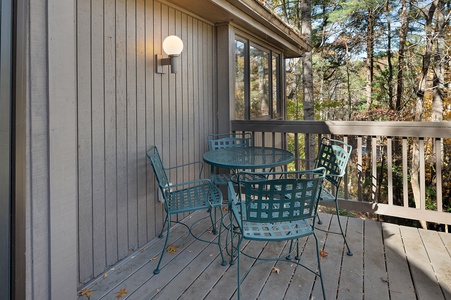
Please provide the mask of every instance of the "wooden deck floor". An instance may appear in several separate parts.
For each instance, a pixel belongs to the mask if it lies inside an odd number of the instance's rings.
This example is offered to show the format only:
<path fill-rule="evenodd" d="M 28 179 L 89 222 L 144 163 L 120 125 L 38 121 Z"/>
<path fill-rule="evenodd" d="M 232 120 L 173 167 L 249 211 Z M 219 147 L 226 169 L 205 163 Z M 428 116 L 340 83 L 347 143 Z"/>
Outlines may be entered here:
<path fill-rule="evenodd" d="M 341 217 L 347 229 L 348 240 L 354 255 L 347 257 L 342 236 L 316 231 L 321 245 L 328 255 L 322 258 L 321 264 L 326 288 L 326 299 L 451 299 L 451 234 L 442 233 L 384 223 L 373 221 Z M 185 229 L 181 226 L 174 229 L 171 235 L 173 244 L 178 246 L 176 254 L 165 254 L 159 276 L 152 275 L 163 243 L 161 239 L 147 245 L 84 288 L 92 292 L 91 299 L 118 299 L 118 292 L 128 292 L 119 299 L 236 299 L 236 265 L 221 266 L 217 246 L 195 241 L 191 237 L 181 240 Z M 294 268 L 291 263 L 278 263 L 279 273 L 270 272 L 274 266 L 271 262 L 254 268 L 243 283 L 241 299 L 323 299 L 319 283 L 315 283 L 314 276 L 303 268 Z M 286 247 L 286 243 L 274 243 L 270 246 L 255 242 L 246 244 L 248 251 L 269 255 L 280 252 Z M 314 241 L 306 239 L 301 259 L 306 263 L 314 257 Z M 333 231 L 338 227 L 336 219 L 327 214 L 320 214 L 323 221 L 321 228 Z M 208 231 L 207 222 L 195 228 L 206 237 L 215 237 Z M 242 258 L 242 264 L 248 266 L 254 261 Z M 78 299 L 88 299 L 85 295 Z"/>

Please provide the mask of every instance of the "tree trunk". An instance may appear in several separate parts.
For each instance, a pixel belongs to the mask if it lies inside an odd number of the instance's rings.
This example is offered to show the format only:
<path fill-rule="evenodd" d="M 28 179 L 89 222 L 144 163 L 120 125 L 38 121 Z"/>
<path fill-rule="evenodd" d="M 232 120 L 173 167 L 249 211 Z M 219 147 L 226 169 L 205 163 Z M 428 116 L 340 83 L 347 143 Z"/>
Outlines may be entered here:
<path fill-rule="evenodd" d="M 401 105 L 403 94 L 403 90 L 404 86 L 403 81 L 403 73 L 405 66 L 405 47 L 408 30 L 409 21 L 408 14 L 407 0 L 402 0 L 402 7 L 400 16 L 401 20 L 401 27 L 399 31 L 399 39 L 398 62 L 398 70 L 396 96 L 396 110 L 401 111 Z"/>
<path fill-rule="evenodd" d="M 387 45 L 388 49 L 387 50 L 388 70 L 389 70 L 387 86 L 388 84 L 388 100 L 389 108 L 393 110 L 394 109 L 393 100 L 393 73 L 392 56 L 391 45 L 392 41 L 391 28 L 390 5 L 390 2 L 391 1 L 387 0 L 385 4 L 385 13 L 387 22 Z"/>
<path fill-rule="evenodd" d="M 367 38 L 366 36 L 367 42 L 367 58 L 366 63 L 367 73 L 366 96 L 366 107 L 367 111 L 371 111 L 372 99 L 372 93 L 373 75 L 374 59 L 373 55 L 374 43 L 374 24 L 375 18 L 373 9 L 368 9 L 368 19 Z"/>
<path fill-rule="evenodd" d="M 304 113 L 304 120 L 314 120 L 314 110 L 313 87 L 313 80 L 312 57 L 312 52 L 306 52 L 303 58 L 303 81 Z M 307 42 L 310 44 L 312 43 L 311 30 L 311 0 L 300 0 L 301 16 L 301 23 L 302 33 L 305 37 Z M 306 147 L 305 152 L 309 155 L 305 158 L 312 161 L 316 156 L 314 135 L 309 135 L 309 141 L 306 141 Z"/>

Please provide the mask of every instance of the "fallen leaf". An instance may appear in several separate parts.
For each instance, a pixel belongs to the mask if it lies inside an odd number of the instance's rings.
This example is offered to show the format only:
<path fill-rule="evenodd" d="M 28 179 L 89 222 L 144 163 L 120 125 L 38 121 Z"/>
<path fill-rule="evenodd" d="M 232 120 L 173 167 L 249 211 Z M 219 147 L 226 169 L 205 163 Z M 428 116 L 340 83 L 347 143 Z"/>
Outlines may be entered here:
<path fill-rule="evenodd" d="M 271 271 L 273 273 L 279 274 L 280 273 L 280 269 L 276 267 L 273 267 Z"/>
<path fill-rule="evenodd" d="M 106 272 L 103 276 L 104 279 L 108 278 L 108 274 Z"/>
<path fill-rule="evenodd" d="M 167 244 L 166 250 L 168 253 L 173 254 L 177 252 L 177 248 L 179 247 L 173 244 L 169 244 L 168 246 Z"/>
<path fill-rule="evenodd" d="M 116 292 L 117 297 L 116 295 L 117 300 L 118 299 L 120 299 L 126 294 L 128 294 L 128 291 L 125 289 L 121 289 L 120 291 Z"/>
<path fill-rule="evenodd" d="M 92 295 L 92 290 L 90 289 L 83 289 L 82 291 L 81 289 L 80 296 L 87 296 L 87 299 L 90 300 Z"/>
<path fill-rule="evenodd" d="M 138 250 L 142 253 L 146 251 L 147 249 L 148 248 L 145 248 Z"/>
<path fill-rule="evenodd" d="M 152 261 L 157 260 L 158 257 L 156 256 L 151 258 Z"/>
<path fill-rule="evenodd" d="M 228 207 L 224 206 L 223 205 L 222 211 L 224 212 L 228 212 Z"/>
<path fill-rule="evenodd" d="M 320 251 L 320 255 L 321 257 L 325 257 L 328 256 L 328 252 L 325 251 L 321 249 Z"/>

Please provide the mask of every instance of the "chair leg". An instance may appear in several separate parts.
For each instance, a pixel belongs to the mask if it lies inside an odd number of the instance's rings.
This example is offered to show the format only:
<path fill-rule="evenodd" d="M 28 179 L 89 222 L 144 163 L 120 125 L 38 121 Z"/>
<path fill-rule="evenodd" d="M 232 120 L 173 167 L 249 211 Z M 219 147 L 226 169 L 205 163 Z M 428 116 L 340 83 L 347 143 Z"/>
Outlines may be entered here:
<path fill-rule="evenodd" d="M 348 256 L 352 256 L 353 254 L 350 249 L 350 248 L 346 239 L 346 237 L 342 228 L 342 227 L 339 214 L 338 201 L 335 201 L 336 210 L 336 214 L 338 221 L 338 222 L 342 237 L 343 237 L 345 244 L 347 248 L 347 254 Z"/>
<path fill-rule="evenodd" d="M 237 296 L 238 300 L 240 300 L 240 289 L 241 281 L 240 264 L 240 250 L 241 246 L 242 238 L 240 238 L 237 245 Z"/>
<path fill-rule="evenodd" d="M 296 254 L 295 259 L 299 261 L 301 259 L 300 255 L 299 240 L 298 238 L 296 241 L 296 249 L 297 247 L 296 252 Z"/>
<path fill-rule="evenodd" d="M 221 210 L 220 212 L 220 216 L 221 218 L 219 222 L 219 230 L 218 241 L 218 245 L 220 253 L 221 259 L 221 265 L 223 266 L 227 265 L 227 263 L 224 257 L 224 256 L 221 244 L 221 236 L 223 229 L 223 217 L 224 217 L 221 205 L 219 208 Z M 217 209 L 215 208 L 214 208 L 215 210 Z"/>
<path fill-rule="evenodd" d="M 233 222 L 233 215 L 230 206 L 229 207 L 229 213 L 230 223 L 228 228 L 228 232 L 230 235 L 230 260 L 229 264 L 234 266 L 235 262 L 234 258 L 235 256 L 234 251 L 236 251 L 236 249 L 234 247 L 234 242 L 236 234 L 235 229 Z"/>
<path fill-rule="evenodd" d="M 166 223 L 167 221 L 167 232 L 164 245 L 162 250 L 156 269 L 152 272 L 156 275 L 160 273 L 160 269 L 159 268 L 163 257 L 166 250 L 167 244 L 169 239 L 170 229 L 170 223 L 171 221 L 169 215 L 166 215 L 166 219 L 162 229 L 163 232 L 164 226 Z M 162 233 L 160 233 L 160 238 L 162 235 Z"/>
<path fill-rule="evenodd" d="M 313 235 L 315 239 L 316 248 L 317 260 L 318 270 L 317 275 L 320 279 L 321 287 L 323 295 L 323 299 L 326 300 L 326 296 L 325 292 L 323 279 L 322 277 L 321 264 L 320 251 L 319 246 L 318 239 L 315 233 Z"/>
<path fill-rule="evenodd" d="M 316 215 L 316 216 L 318 220 L 317 223 L 317 224 L 321 225 L 322 223 L 321 219 L 320 218 L 319 214 Z"/>
<path fill-rule="evenodd" d="M 216 235 L 218 233 L 216 225 L 217 217 L 216 207 L 210 207 L 209 210 L 210 218 L 212 225 L 212 233 Z"/>

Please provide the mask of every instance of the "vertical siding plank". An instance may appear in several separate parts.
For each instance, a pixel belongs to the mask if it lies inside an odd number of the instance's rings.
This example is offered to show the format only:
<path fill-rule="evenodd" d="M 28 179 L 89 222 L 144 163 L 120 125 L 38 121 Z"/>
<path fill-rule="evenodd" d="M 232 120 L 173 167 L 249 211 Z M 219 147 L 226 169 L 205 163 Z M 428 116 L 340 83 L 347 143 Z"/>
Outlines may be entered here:
<path fill-rule="evenodd" d="M 72 298 L 77 289 L 77 201 L 78 196 L 77 185 L 77 89 L 76 85 L 77 79 L 76 71 L 77 67 L 75 58 L 76 54 L 76 9 L 75 2 L 71 0 L 52 0 L 46 2 L 47 32 L 43 37 L 47 42 L 48 49 L 47 56 L 47 77 L 48 94 L 41 99 L 42 103 L 48 103 L 48 134 L 49 150 L 47 154 L 49 158 L 49 177 L 44 180 L 49 185 L 49 198 L 42 199 L 49 203 L 49 229 L 46 234 L 49 238 L 50 250 L 48 254 L 50 264 L 46 264 L 50 273 L 50 286 L 38 288 L 45 292 L 50 291 L 45 298 L 35 298 L 39 299 L 68 299 Z M 35 263 L 41 263 L 43 258 L 39 258 Z"/>
<path fill-rule="evenodd" d="M 188 18 L 188 39 L 189 43 L 187 48 L 188 70 L 188 99 L 187 103 L 188 115 L 188 133 L 189 143 L 188 147 L 189 151 L 188 153 L 189 161 L 194 161 L 194 125 L 195 121 L 194 114 L 194 86 L 193 88 L 194 79 L 193 67 L 195 64 L 193 61 L 193 56 L 194 50 L 193 46 L 195 43 L 194 39 L 193 26 L 194 20 L 190 15 Z M 195 171 L 190 168 L 190 172 Z"/>
<path fill-rule="evenodd" d="M 154 81 L 154 131 L 155 137 L 154 142 L 160 152 L 163 156 L 163 164 L 168 162 L 164 160 L 167 155 L 163 155 L 165 150 L 163 143 L 163 118 L 164 118 L 163 114 L 164 106 L 163 108 L 162 92 L 165 76 L 160 74 L 154 74 Z M 163 40 L 162 33 L 162 20 L 164 20 L 164 16 L 162 14 L 162 5 L 158 2 L 154 2 L 154 54 L 163 54 L 162 45 Z M 163 205 L 157 201 L 158 187 L 155 185 L 154 203 L 155 207 L 155 226 L 157 232 L 160 231 L 163 224 Z M 151 71 L 155 73 L 155 69 Z M 156 180 L 152 181 L 156 184 Z"/>
<path fill-rule="evenodd" d="M 156 116 L 155 107 L 155 95 L 154 82 L 156 85 L 155 69 L 156 65 L 155 56 L 155 49 L 157 42 L 154 36 L 155 29 L 154 28 L 157 21 L 157 15 L 154 11 L 153 1 L 145 1 L 146 8 L 145 9 L 146 13 L 145 17 L 146 25 L 146 57 L 148 61 L 146 65 L 146 142 L 147 150 L 150 146 L 155 145 L 155 120 Z M 150 163 L 147 163 L 147 176 L 146 180 L 147 186 L 147 232 L 149 240 L 156 236 L 156 224 L 157 216 L 155 180 Z M 161 212 L 161 207 L 158 208 Z"/>
<path fill-rule="evenodd" d="M 185 14 L 183 14 L 181 24 L 182 22 L 182 28 L 181 35 L 184 42 L 184 50 L 181 56 L 181 76 L 182 76 L 180 89 L 182 92 L 182 100 L 181 98 L 183 115 L 181 120 L 182 126 L 182 141 L 181 146 L 183 153 L 182 162 L 183 164 L 188 163 L 189 159 L 189 144 L 190 140 L 189 133 L 189 109 L 188 105 L 189 97 L 188 91 L 189 92 L 188 86 L 189 70 L 188 66 L 189 56 L 188 46 L 191 42 L 188 35 L 188 16 Z M 184 169 L 184 178 L 188 177 L 188 172 Z"/>
<path fill-rule="evenodd" d="M 105 223 L 106 229 L 106 247 L 107 265 L 111 267 L 118 259 L 118 239 L 117 216 L 116 170 L 117 172 L 116 151 L 116 80 L 116 63 L 115 65 L 116 56 L 115 47 L 116 43 L 115 28 L 116 18 L 115 14 L 116 6 L 115 0 L 105 0 L 104 7 L 104 29 L 105 33 L 104 40 L 104 65 L 105 113 L 105 175 L 106 219 Z"/>
<path fill-rule="evenodd" d="M 126 51 L 126 0 L 116 0 L 116 90 L 116 112 L 117 122 L 116 127 L 117 141 L 117 190 L 117 215 L 118 237 L 118 251 L 119 259 L 123 258 L 127 255 L 129 247 L 128 242 L 128 224 L 127 173 L 127 109 L 126 92 L 127 76 L 126 72 L 127 68 Z"/>
<path fill-rule="evenodd" d="M 92 196 L 92 167 L 91 107 L 91 39 L 90 30 L 91 0 L 81 0 L 77 1 L 78 15 L 77 29 L 78 33 L 77 40 L 78 70 L 78 151 L 78 162 L 79 192 L 78 201 L 79 211 L 78 216 L 79 254 L 79 281 L 82 283 L 87 281 L 93 277 L 93 219 Z"/>
<path fill-rule="evenodd" d="M 177 60 L 177 65 L 178 71 L 175 75 L 176 83 L 177 88 L 175 90 L 176 112 L 176 129 L 175 131 L 177 144 L 175 148 L 176 152 L 176 165 L 183 165 L 183 141 L 185 137 L 183 135 L 183 98 L 182 94 L 183 92 L 181 88 L 182 84 L 182 78 L 183 74 L 182 70 L 181 57 L 186 53 L 182 52 L 181 56 Z M 182 33 L 182 15 L 180 11 L 176 11 L 175 24 L 175 34 L 182 39 L 185 46 L 186 42 Z M 184 170 L 180 170 L 177 174 L 177 181 L 182 182 L 184 178 L 185 174 Z"/>
<path fill-rule="evenodd" d="M 192 137 L 194 142 L 193 147 L 194 152 L 193 161 L 197 160 L 199 156 L 199 141 L 200 123 L 199 125 L 200 118 L 199 109 L 200 111 L 199 90 L 199 67 L 198 54 L 200 50 L 199 47 L 199 29 L 198 20 L 193 20 L 193 50 L 192 54 L 193 64 L 193 103 L 193 122 L 194 124 L 193 129 L 193 133 Z M 198 171 L 197 165 L 194 171 L 196 175 Z"/>
<path fill-rule="evenodd" d="M 137 147 L 136 116 L 136 95 L 137 91 L 136 70 L 137 67 L 136 62 L 137 55 L 136 38 L 136 0 L 128 0 L 126 10 L 127 19 L 126 24 L 126 77 L 127 85 L 126 105 L 127 116 L 126 120 L 127 136 L 127 182 L 128 180 L 127 189 L 128 193 L 127 197 L 128 201 L 127 213 L 128 217 L 128 249 L 136 249 L 138 246 L 138 239 L 137 194 L 137 155 L 136 151 Z"/>
<path fill-rule="evenodd" d="M 31 293 L 35 299 L 48 299 L 47 291 L 40 286 L 49 286 L 50 282 L 49 261 L 50 256 L 49 237 L 49 188 L 47 179 L 49 175 L 48 106 L 45 100 L 48 94 L 47 83 L 47 46 L 45 22 L 46 18 L 46 1 L 34 1 L 30 10 L 30 31 L 29 41 L 30 45 L 28 50 L 35 55 L 30 57 L 30 69 L 26 79 L 30 81 L 30 89 L 33 93 L 33 101 L 25 103 L 27 110 L 27 116 L 31 125 L 27 129 L 29 141 L 27 145 L 26 153 L 30 155 L 30 164 L 26 166 L 30 168 L 29 179 L 30 194 L 27 199 L 34 199 L 30 209 L 30 224 L 25 224 L 32 227 L 30 240 L 33 250 L 31 254 L 31 262 L 35 261 L 30 276 L 31 281 L 30 285 Z"/>
<path fill-rule="evenodd" d="M 214 49 L 215 42 L 214 33 L 214 28 L 208 25 L 208 33 L 209 35 L 207 47 L 207 62 L 209 62 L 209 70 L 210 72 L 208 78 L 208 86 L 206 98 L 209 105 L 208 115 L 209 117 L 209 125 L 206 130 L 206 134 L 205 136 L 206 140 L 209 133 L 214 131 L 214 115 L 215 111 L 214 110 L 213 105 L 216 101 L 216 94 L 214 90 L 214 83 L 216 79 L 216 75 L 215 68 L 216 64 L 214 63 L 215 61 L 214 52 L 210 49 Z"/>
<path fill-rule="evenodd" d="M 145 104 L 146 98 L 146 59 L 145 46 L 146 42 L 145 33 L 145 5 L 144 0 L 137 0 L 137 7 L 136 11 L 137 15 L 137 116 L 136 114 L 137 122 L 137 177 L 138 203 L 137 202 L 138 216 L 138 245 L 141 246 L 147 242 L 147 224 L 146 180 L 147 161 L 146 156 L 146 151 L 147 147 L 146 142 L 146 102 Z"/>
<path fill-rule="evenodd" d="M 93 214 L 93 239 L 94 271 L 94 277 L 100 274 L 106 269 L 106 244 L 105 221 L 105 167 L 104 163 L 105 159 L 105 137 L 104 96 L 104 81 L 103 32 L 103 1 L 96 1 L 91 2 L 92 8 L 91 28 L 92 58 L 91 68 L 92 76 L 92 154 Z"/>
<path fill-rule="evenodd" d="M 169 136 L 168 146 L 169 148 L 165 152 L 167 157 L 169 156 L 169 166 L 177 166 L 177 143 L 178 139 L 176 130 L 177 120 L 177 100 L 176 96 L 177 78 L 177 74 L 173 74 L 171 70 L 168 69 L 168 79 L 167 94 L 162 94 L 164 95 L 162 100 L 164 104 L 164 102 L 168 102 L 167 112 L 168 116 L 168 135 L 165 134 L 166 137 Z M 163 40 L 167 36 L 176 34 L 175 29 L 175 24 L 176 20 L 175 15 L 175 9 L 167 7 L 167 17 L 162 19 L 167 21 L 165 23 L 167 27 L 167 32 L 165 29 L 165 34 L 162 35 Z M 178 170 L 171 174 L 172 181 L 177 183 L 177 179 Z M 177 61 L 178 64 L 178 58 Z"/>

